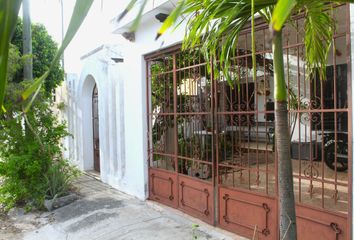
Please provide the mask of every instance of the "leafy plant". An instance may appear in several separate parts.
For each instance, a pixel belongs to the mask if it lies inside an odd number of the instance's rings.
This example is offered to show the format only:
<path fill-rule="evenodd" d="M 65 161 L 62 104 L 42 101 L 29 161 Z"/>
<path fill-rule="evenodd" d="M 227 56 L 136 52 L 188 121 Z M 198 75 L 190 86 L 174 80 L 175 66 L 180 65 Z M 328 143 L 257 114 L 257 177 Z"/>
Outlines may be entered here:
<path fill-rule="evenodd" d="M 22 1 L 23 0 L 0 0 L 0 34 L 1 38 L 0 45 L 0 113 L 7 111 L 3 105 L 5 94 L 7 79 L 7 72 L 9 48 L 11 38 L 15 30 L 18 14 Z M 86 16 L 94 0 L 76 0 L 76 2 L 68 28 L 62 43 L 54 58 L 51 63 L 50 67 L 46 70 L 44 74 L 37 78 L 21 95 L 21 101 L 25 101 L 32 96 L 31 100 L 29 101 L 24 109 L 24 113 L 28 111 L 39 92 L 43 83 L 55 66 L 60 57 L 75 35 Z"/>
<path fill-rule="evenodd" d="M 197 224 L 193 224 L 192 227 L 192 239 L 194 240 L 198 239 L 196 232 L 199 227 L 199 225 Z"/>
<path fill-rule="evenodd" d="M 7 80 L 8 57 L 11 37 L 15 28 L 18 14 L 20 8 L 21 2 L 20 0 L 15 0 L 11 1 L 1 0 L 0 3 L 0 34 L 1 38 L 0 45 L 0 112 L 4 111 L 3 102 Z"/>
<path fill-rule="evenodd" d="M 20 52 L 17 46 L 12 44 L 10 44 L 9 51 L 8 61 L 9 63 L 7 70 L 8 73 L 7 76 L 8 81 L 12 80 L 18 71 L 21 69 L 22 65 L 22 59 L 20 55 Z"/>
<path fill-rule="evenodd" d="M 5 204 L 7 210 L 17 204 L 28 206 L 42 207 L 44 199 L 48 195 L 56 194 L 61 195 L 67 190 L 70 183 L 76 172 L 65 161 L 62 156 L 62 151 L 63 147 L 61 143 L 62 138 L 68 136 L 65 124 L 58 121 L 51 108 L 51 102 L 46 98 L 42 97 L 46 95 L 42 92 L 33 104 L 32 110 L 26 114 L 22 114 L 22 109 L 17 105 L 10 101 L 10 96 L 7 96 L 6 106 L 7 112 L 0 117 L 0 176 L 3 180 L 0 190 L 0 203 Z M 17 95 L 29 84 L 26 81 L 19 84 L 12 84 L 9 93 Z"/>
<path fill-rule="evenodd" d="M 18 73 L 22 66 L 21 57 L 17 46 L 11 44 L 9 53 L 8 78 L 8 85 L 4 103 L 7 111 L 0 116 L 0 176 L 2 179 L 2 183 L 0 187 L 0 204 L 3 204 L 8 209 L 16 205 L 22 205 L 29 211 L 32 207 L 41 208 L 45 199 L 58 197 L 67 194 L 70 189 L 72 181 L 78 174 L 78 170 L 72 167 L 63 159 L 62 154 L 63 147 L 61 142 L 63 138 L 69 135 L 66 129 L 65 123 L 57 121 L 57 117 L 52 110 L 53 103 L 44 87 L 39 89 L 37 98 L 32 103 L 32 111 L 24 113 L 21 105 L 17 104 L 16 101 L 21 93 L 33 83 L 32 81 L 23 81 Z"/>
<path fill-rule="evenodd" d="M 44 176 L 47 188 L 45 199 L 53 199 L 66 195 L 70 190 L 72 186 L 72 181 L 81 173 L 77 169 L 70 166 L 68 162 L 63 160 L 53 163 L 53 164 L 48 171 Z"/>
<path fill-rule="evenodd" d="M 33 64 L 33 77 L 38 78 L 46 72 L 54 58 L 58 48 L 57 44 L 49 34 L 46 29 L 42 24 L 32 24 L 32 45 L 33 53 L 31 57 Z M 54 65 L 52 70 L 48 76 L 44 84 L 45 89 L 47 94 L 51 94 L 64 78 L 64 73 L 59 61 L 57 60 Z M 23 26 L 23 22 L 20 18 L 17 22 L 15 30 L 12 38 L 11 43 L 17 47 L 22 54 L 23 51 L 23 42 L 22 38 Z M 22 69 L 19 70 L 13 80 L 15 82 L 21 82 L 24 78 Z"/>

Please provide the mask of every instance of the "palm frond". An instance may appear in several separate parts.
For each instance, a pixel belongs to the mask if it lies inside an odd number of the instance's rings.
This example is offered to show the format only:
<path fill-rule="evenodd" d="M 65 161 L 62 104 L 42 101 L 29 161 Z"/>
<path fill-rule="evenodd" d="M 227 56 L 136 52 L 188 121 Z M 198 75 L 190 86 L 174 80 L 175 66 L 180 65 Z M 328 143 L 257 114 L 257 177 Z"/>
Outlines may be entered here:
<path fill-rule="evenodd" d="M 20 0 L 14 0 L 10 1 L 0 1 L 0 34 L 1 38 L 0 45 L 0 112 L 4 112 L 6 111 L 3 105 L 4 95 L 5 97 L 5 92 L 7 77 L 7 70 L 8 60 L 9 46 L 10 40 L 15 29 L 18 14 L 20 6 L 22 1 Z"/>
<path fill-rule="evenodd" d="M 128 13 L 129 12 L 131 11 L 137 2 L 137 0 L 131 0 L 127 6 L 123 11 L 124 12 L 120 13 L 117 20 L 118 22 L 122 20 Z M 147 0 L 145 0 L 144 2 L 144 6 L 146 4 Z"/>
<path fill-rule="evenodd" d="M 33 94 L 32 99 L 29 102 L 25 108 L 26 113 L 29 109 L 33 101 L 36 96 L 37 95 L 32 93 L 38 92 L 48 75 L 62 55 L 64 51 L 74 37 L 85 18 L 94 0 L 76 0 L 76 2 L 72 15 L 69 25 L 62 43 L 50 65 L 48 70 L 40 77 L 35 80 L 34 83 L 29 86 L 21 95 L 21 99 L 18 101 L 24 101 L 26 100 Z"/>
<path fill-rule="evenodd" d="M 316 71 L 320 71 L 319 72 L 321 79 L 324 79 L 326 75 L 326 69 L 328 54 L 331 46 L 334 29 L 335 26 L 333 18 L 331 16 L 329 11 L 325 11 L 326 7 L 328 7 L 325 3 L 315 0 L 310 1 L 304 1 L 303 7 L 306 15 L 304 24 L 305 30 L 305 58 L 307 69 L 308 76 L 314 75 Z"/>
<path fill-rule="evenodd" d="M 146 5 L 147 1 L 143 1 L 143 3 L 141 5 L 136 18 L 134 20 L 130 28 L 131 33 L 132 32 L 135 32 L 138 27 L 139 27 L 143 13 L 144 10 Z M 135 0 L 131 1 L 134 2 L 134 1 Z"/>
<path fill-rule="evenodd" d="M 180 16 L 185 4 L 185 0 L 182 0 L 176 7 L 175 9 L 167 18 L 163 23 L 160 29 L 157 34 L 155 39 L 157 39 L 168 29 L 173 25 Z"/>
<path fill-rule="evenodd" d="M 136 7 L 139 5 L 139 9 L 138 12 L 135 17 L 132 24 L 131 25 L 130 30 L 131 32 L 135 32 L 139 26 L 142 18 L 145 7 L 148 1 L 149 0 L 142 0 L 138 5 L 138 1 L 136 0 L 131 0 L 121 13 L 118 16 L 117 21 L 118 23 L 131 11 Z"/>
<path fill-rule="evenodd" d="M 273 12 L 272 17 L 272 26 L 273 30 L 278 31 L 280 31 L 285 23 L 288 19 L 298 2 L 297 0 L 279 0 L 276 5 Z"/>
<path fill-rule="evenodd" d="M 219 60 L 222 68 L 222 73 L 227 80 L 232 86 L 234 81 L 230 72 L 232 57 L 235 53 L 237 46 L 238 38 L 241 31 L 247 23 L 251 20 L 252 14 L 255 15 L 258 13 L 262 16 L 261 11 L 276 4 L 276 1 L 272 0 L 254 0 L 254 14 L 252 11 L 252 0 L 243 0 L 239 1 L 225 0 L 218 0 L 214 1 L 208 0 L 187 0 L 185 4 L 182 13 L 189 16 L 187 25 L 188 27 L 186 35 L 183 42 L 183 49 L 191 48 L 199 46 L 207 59 L 213 58 L 215 60 Z"/>
<path fill-rule="evenodd" d="M 265 20 L 269 25 L 271 23 L 272 15 L 272 14 L 274 10 L 274 6 L 271 5 L 271 6 L 265 8 L 260 10 L 259 13 Z"/>

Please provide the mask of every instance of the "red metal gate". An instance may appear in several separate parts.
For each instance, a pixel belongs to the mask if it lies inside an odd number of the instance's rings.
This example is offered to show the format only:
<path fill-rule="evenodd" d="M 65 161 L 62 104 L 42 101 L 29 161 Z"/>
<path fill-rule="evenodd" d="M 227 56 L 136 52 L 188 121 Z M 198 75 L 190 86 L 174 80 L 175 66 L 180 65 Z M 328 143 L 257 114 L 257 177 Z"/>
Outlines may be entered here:
<path fill-rule="evenodd" d="M 246 28 L 239 38 L 230 72 L 235 84 L 231 86 L 223 76 L 219 66 L 212 67 L 211 62 L 204 59 L 199 49 L 180 51 L 179 46 L 146 56 L 147 66 L 147 83 L 149 158 L 149 191 L 151 199 L 179 209 L 212 224 L 242 235 L 251 237 L 255 231 L 260 239 L 278 239 L 277 162 L 274 143 L 273 63 L 271 47 L 267 38 L 268 25 L 261 23 L 256 26 L 257 75 L 254 81 L 252 73 L 250 30 Z M 284 56 L 288 89 L 288 96 L 291 139 L 291 156 L 293 164 L 294 190 L 297 203 L 297 222 L 299 239 L 349 239 L 350 229 L 351 178 L 350 173 L 352 159 L 351 144 L 351 96 L 350 55 L 349 8 L 344 5 L 332 9 L 338 25 L 332 41 L 336 47 L 331 49 L 325 79 L 321 82 L 318 75 L 308 75 L 303 57 L 305 53 L 303 41 L 304 21 L 301 17 L 294 18 L 292 25 L 284 28 Z"/>
<path fill-rule="evenodd" d="M 214 149 L 212 89 L 211 80 L 207 82 L 204 76 L 209 75 L 205 62 L 199 51 L 189 52 L 178 52 L 160 55 L 148 61 L 150 91 L 148 95 L 151 102 L 149 118 L 150 142 L 151 151 L 150 160 L 150 198 L 180 209 L 209 223 L 214 225 L 214 186 L 215 166 Z"/>

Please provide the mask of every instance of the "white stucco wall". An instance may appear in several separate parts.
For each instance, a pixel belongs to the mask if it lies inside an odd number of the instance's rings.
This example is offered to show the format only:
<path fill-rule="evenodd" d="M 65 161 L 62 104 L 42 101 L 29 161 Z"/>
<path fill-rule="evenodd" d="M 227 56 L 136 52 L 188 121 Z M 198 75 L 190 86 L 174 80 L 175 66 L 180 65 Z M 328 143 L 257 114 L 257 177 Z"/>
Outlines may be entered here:
<path fill-rule="evenodd" d="M 73 163 L 83 170 L 93 170 L 92 112 L 92 92 L 95 82 L 98 87 L 99 122 L 101 180 L 122 191 L 142 199 L 146 199 L 148 195 L 147 143 L 146 108 L 146 69 L 144 55 L 150 52 L 173 45 L 181 41 L 184 33 L 183 27 L 171 34 L 167 34 L 158 41 L 154 41 L 155 35 L 161 24 L 158 20 L 154 18 L 154 14 L 149 15 L 136 32 L 134 43 L 124 40 L 119 47 L 106 46 L 104 45 L 92 51 L 83 57 L 83 67 L 78 77 L 70 74 L 67 78 L 68 100 L 66 110 L 69 130 L 73 137 L 68 139 L 68 146 L 67 154 Z M 111 52 L 119 52 L 119 56 L 124 59 L 124 63 L 114 63 L 111 59 Z M 154 6 L 160 6 L 165 1 L 161 1 Z M 117 34 L 117 38 L 121 37 Z"/>
<path fill-rule="evenodd" d="M 143 153 L 146 149 L 143 145 L 145 135 L 143 133 L 142 102 L 145 97 L 142 93 L 143 86 L 137 83 L 135 73 L 143 71 L 137 67 L 136 56 L 128 54 L 127 63 L 116 63 L 111 60 L 111 46 L 103 46 L 97 51 L 85 56 L 83 67 L 79 77 L 75 75 L 67 75 L 67 97 L 66 110 L 69 132 L 74 136 L 68 138 L 68 148 L 66 154 L 72 162 L 82 170 L 93 170 L 93 145 L 92 122 L 92 92 L 95 84 L 97 84 L 98 94 L 99 127 L 100 149 L 100 172 L 101 180 L 122 191 L 142 199 L 146 199 L 146 178 Z M 142 65 L 142 59 L 138 58 Z"/>
<path fill-rule="evenodd" d="M 146 87 L 146 64 L 144 58 L 144 54 L 158 50 L 158 49 L 173 45 L 181 41 L 184 32 L 180 30 L 168 35 L 159 41 L 154 40 L 157 31 L 161 25 L 155 18 L 147 23 L 142 23 L 135 36 L 135 41 L 133 43 L 126 41 L 122 50 L 122 54 L 124 58 L 124 62 L 121 66 L 120 72 L 122 80 L 122 86 L 120 90 L 123 90 L 124 102 L 124 122 L 125 150 L 124 154 L 125 158 L 124 174 L 123 183 L 128 189 L 136 191 L 135 196 L 145 199 L 148 195 L 147 142 Z"/>

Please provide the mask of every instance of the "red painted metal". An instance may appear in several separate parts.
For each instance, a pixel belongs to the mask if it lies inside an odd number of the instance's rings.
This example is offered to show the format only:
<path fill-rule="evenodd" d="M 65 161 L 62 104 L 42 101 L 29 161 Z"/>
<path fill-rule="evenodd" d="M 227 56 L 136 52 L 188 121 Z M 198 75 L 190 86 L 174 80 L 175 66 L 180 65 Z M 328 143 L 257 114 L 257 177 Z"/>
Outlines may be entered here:
<path fill-rule="evenodd" d="M 177 208 L 178 204 L 178 186 L 177 175 L 160 169 L 155 169 L 151 168 L 149 171 L 149 180 L 150 184 L 149 189 L 149 198 L 156 201 L 160 202 L 169 206 Z"/>
<path fill-rule="evenodd" d="M 256 231 L 256 239 L 276 239 L 277 237 L 276 225 L 277 211 L 274 198 L 267 197 L 259 195 L 255 195 L 254 193 L 247 193 L 243 191 L 239 191 L 221 187 L 219 191 L 220 211 L 219 210 L 220 218 L 220 226 L 226 229 L 244 236 L 252 238 Z"/>
<path fill-rule="evenodd" d="M 212 184 L 196 180 L 192 178 L 183 176 L 179 176 L 179 208 L 183 211 L 193 216 L 197 217 L 210 224 L 213 225 L 214 221 L 214 209 L 213 188 Z"/>
<path fill-rule="evenodd" d="M 298 239 L 305 240 L 310 240 L 314 239 L 314 236 L 318 236 L 318 239 L 339 240 L 349 239 L 348 229 L 346 226 L 347 216 L 343 214 L 336 214 L 330 213 L 313 208 L 297 205 L 296 211 L 297 217 L 297 225 Z"/>
<path fill-rule="evenodd" d="M 266 35 L 266 24 L 258 23 L 256 30 L 257 41 L 256 48 L 257 76 L 253 80 L 252 71 L 249 29 L 242 32 L 232 60 L 232 77 L 238 81 L 234 86 L 230 86 L 219 70 L 221 67 L 218 58 L 206 62 L 198 49 L 181 51 L 176 47 L 151 54 L 146 57 L 147 65 L 147 86 L 149 153 L 149 187 L 150 198 L 181 210 L 206 222 L 251 238 L 256 231 L 259 239 L 278 239 L 278 175 L 276 146 L 274 146 L 274 104 L 272 98 L 273 67 L 271 50 Z M 351 222 L 352 152 L 352 123 L 349 15 L 344 19 L 341 13 L 348 6 L 342 5 L 333 9 L 333 14 L 341 26 L 346 22 L 345 28 L 339 27 L 333 37 L 333 41 L 338 47 L 329 54 L 326 80 L 320 81 L 319 74 L 306 75 L 306 66 L 303 60 L 305 49 L 302 41 L 304 22 L 301 17 L 294 17 L 294 24 L 284 28 L 284 45 L 285 73 L 287 80 L 290 123 L 294 185 L 294 189 L 297 205 L 297 215 L 299 239 L 349 239 Z"/>
<path fill-rule="evenodd" d="M 348 67 L 347 76 L 348 82 L 347 91 L 348 99 L 350 99 L 348 102 L 348 131 L 353 134 L 353 121 L 352 114 L 353 108 L 351 99 L 353 98 L 352 89 L 352 71 L 351 48 L 351 42 L 350 9 L 350 4 L 346 4 L 346 35 L 345 33 L 346 40 L 346 62 Z M 348 162 L 348 196 L 353 196 L 353 174 L 352 176 L 353 168 L 353 143 L 351 140 L 353 136 L 351 133 L 348 137 L 348 147 L 351 151 L 348 152 L 348 157 L 351 161 Z M 353 211 L 352 207 L 354 199 L 350 198 L 348 209 L 348 216 L 347 220 L 348 232 L 348 239 L 353 235 L 353 230 L 351 226 L 353 226 Z"/>

